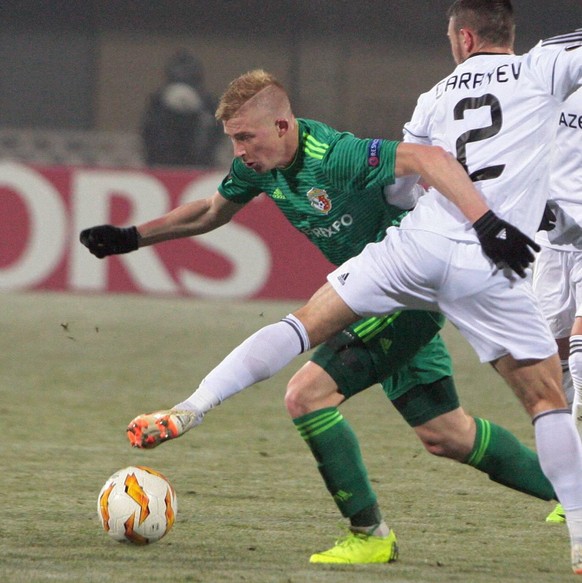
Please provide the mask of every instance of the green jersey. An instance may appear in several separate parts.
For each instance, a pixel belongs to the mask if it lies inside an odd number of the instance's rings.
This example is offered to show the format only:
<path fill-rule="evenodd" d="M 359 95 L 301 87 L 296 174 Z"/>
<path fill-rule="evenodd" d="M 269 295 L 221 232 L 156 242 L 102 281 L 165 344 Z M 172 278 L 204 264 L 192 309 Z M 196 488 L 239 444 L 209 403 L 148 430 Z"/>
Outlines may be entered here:
<path fill-rule="evenodd" d="M 239 158 L 234 160 L 229 173 L 218 188 L 223 197 L 237 203 L 246 203 L 263 192 L 276 204 L 292 225 L 310 239 L 331 263 L 338 265 L 359 253 L 367 243 L 381 240 L 389 226 L 398 224 L 405 212 L 386 203 L 382 187 L 394 183 L 395 154 L 399 142 L 377 139 L 360 139 L 347 132 L 340 132 L 320 122 L 298 118 L 299 146 L 294 160 L 288 167 L 260 174 L 246 167 Z"/>
<path fill-rule="evenodd" d="M 288 167 L 260 174 L 247 167 L 239 158 L 234 160 L 229 173 L 218 188 L 223 197 L 237 203 L 246 203 L 263 192 L 272 199 L 293 226 L 307 236 L 322 252 L 330 262 L 339 265 L 356 255 L 369 243 L 381 240 L 389 226 L 398 224 L 405 212 L 384 202 L 384 186 L 394 183 L 395 159 L 398 142 L 378 139 L 359 139 L 350 133 L 338 131 L 320 122 L 298 118 L 299 147 L 294 160 Z M 377 382 L 381 382 L 388 397 L 395 401 L 418 386 L 428 386 L 452 374 L 450 358 L 442 341 L 436 334 L 445 321 L 440 314 L 414 311 L 380 318 L 364 319 L 343 331 L 316 350 L 311 359 L 329 373 L 346 399 Z M 415 397 L 411 403 L 399 406 L 399 410 L 412 426 L 459 407 L 454 388 L 450 394 L 434 394 L 435 403 Z"/>

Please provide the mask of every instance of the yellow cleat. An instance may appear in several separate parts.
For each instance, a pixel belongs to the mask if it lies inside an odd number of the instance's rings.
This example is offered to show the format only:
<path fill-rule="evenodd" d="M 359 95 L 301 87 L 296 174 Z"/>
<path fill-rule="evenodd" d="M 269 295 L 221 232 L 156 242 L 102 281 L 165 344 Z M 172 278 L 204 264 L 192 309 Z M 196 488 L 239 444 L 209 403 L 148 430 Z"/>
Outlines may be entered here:
<path fill-rule="evenodd" d="M 545 521 L 549 523 L 562 524 L 566 522 L 565 512 L 561 504 L 558 503 L 552 512 L 546 517 Z"/>
<path fill-rule="evenodd" d="M 387 537 L 381 537 L 352 532 L 346 536 L 338 540 L 334 546 L 328 550 L 320 553 L 313 554 L 310 558 L 310 563 L 347 564 L 355 564 L 386 563 L 394 561 L 398 558 L 398 547 L 396 537 L 392 529 Z"/>
<path fill-rule="evenodd" d="M 194 411 L 188 411 L 165 410 L 147 414 L 143 414 L 138 416 L 131 421 L 127 428 L 127 435 L 130 442 L 133 447 L 148 449 L 154 448 L 165 441 L 179 437 L 202 421 L 203 416 Z"/>

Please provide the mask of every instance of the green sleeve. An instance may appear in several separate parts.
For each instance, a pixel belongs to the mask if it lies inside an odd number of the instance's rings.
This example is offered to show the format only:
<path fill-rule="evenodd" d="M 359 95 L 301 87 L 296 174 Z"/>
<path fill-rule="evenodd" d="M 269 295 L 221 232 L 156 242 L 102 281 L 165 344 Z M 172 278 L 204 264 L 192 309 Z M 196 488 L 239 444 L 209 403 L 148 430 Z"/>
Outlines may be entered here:
<path fill-rule="evenodd" d="M 263 189 L 253 184 L 253 175 L 249 175 L 247 170 L 239 160 L 235 159 L 232 164 L 229 172 L 218 187 L 218 190 L 223 197 L 232 202 L 240 204 L 246 203 L 263 192 Z"/>
<path fill-rule="evenodd" d="M 395 171 L 396 149 L 400 142 L 381 139 L 360 139 L 348 133 L 343 133 L 330 146 L 323 161 L 324 168 L 330 180 L 336 185 L 348 190 L 358 191 L 393 184 L 395 180 Z"/>

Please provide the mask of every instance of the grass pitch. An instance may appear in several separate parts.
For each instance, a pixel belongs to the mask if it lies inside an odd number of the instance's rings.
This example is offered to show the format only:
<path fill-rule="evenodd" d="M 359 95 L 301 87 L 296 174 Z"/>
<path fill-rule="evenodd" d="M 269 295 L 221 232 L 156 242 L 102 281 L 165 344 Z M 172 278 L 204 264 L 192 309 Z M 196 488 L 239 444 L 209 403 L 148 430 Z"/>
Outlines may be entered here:
<path fill-rule="evenodd" d="M 179 440 L 150 451 L 131 450 L 125 436 L 125 426 L 137 413 L 168 407 L 188 396 L 207 372 L 239 342 L 263 325 L 277 320 L 297 305 L 263 302 L 233 304 L 120 296 L 97 297 L 34 294 L 0 294 L 0 420 L 2 431 L 0 578 L 12 582 L 113 582 L 168 580 L 176 582 L 274 582 L 279 583 L 375 581 L 445 583 L 562 582 L 571 578 L 567 527 L 545 524 L 544 518 L 554 505 L 502 488 L 471 468 L 429 456 L 376 386 L 341 407 L 356 431 L 384 513 L 400 540 L 400 560 L 394 564 L 363 566 L 310 566 L 310 553 L 330 547 L 344 523 L 320 480 L 314 461 L 287 416 L 282 400 L 286 381 L 305 357 L 300 358 L 277 376 L 238 395 L 207 415 L 204 423 Z M 151 465 L 169 477 L 178 492 L 179 510 L 175 528 L 161 541 L 147 548 L 115 543 L 101 530 L 96 513 L 96 498 L 103 483 L 116 469 L 133 464 Z M 455 360 L 457 385 L 466 410 L 503 424 L 529 445 L 534 444 L 531 423 L 511 393 L 488 367 L 480 365 L 464 340 L 449 326 L 444 334 Z"/>

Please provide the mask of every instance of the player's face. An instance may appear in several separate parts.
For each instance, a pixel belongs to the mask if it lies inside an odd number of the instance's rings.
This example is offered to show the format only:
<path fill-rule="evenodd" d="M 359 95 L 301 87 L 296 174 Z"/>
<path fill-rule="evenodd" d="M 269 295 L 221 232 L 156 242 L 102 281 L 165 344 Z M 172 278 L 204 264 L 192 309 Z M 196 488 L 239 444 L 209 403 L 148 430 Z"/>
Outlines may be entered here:
<path fill-rule="evenodd" d="M 278 167 L 285 167 L 289 162 L 286 158 L 285 142 L 282 138 L 285 133 L 281 131 L 280 122 L 267 113 L 255 108 L 243 109 L 243 112 L 223 123 L 224 131 L 229 137 L 233 146 L 234 156 L 240 158 L 245 165 L 258 173 L 268 172 Z"/>
<path fill-rule="evenodd" d="M 456 64 L 459 64 L 465 61 L 468 56 L 465 54 L 464 37 L 461 31 L 456 28 L 454 21 L 451 17 L 449 21 L 447 34 L 450 42 L 452 54 Z"/>

